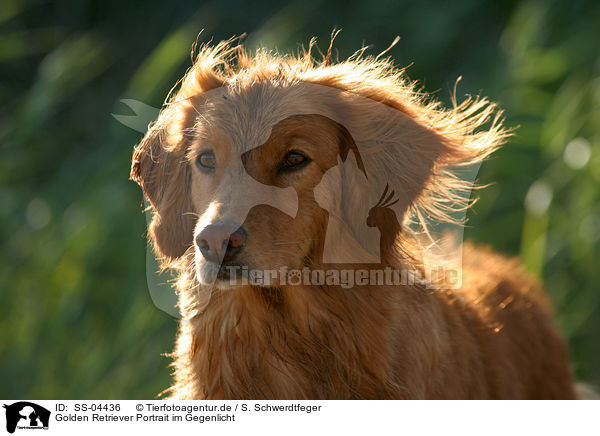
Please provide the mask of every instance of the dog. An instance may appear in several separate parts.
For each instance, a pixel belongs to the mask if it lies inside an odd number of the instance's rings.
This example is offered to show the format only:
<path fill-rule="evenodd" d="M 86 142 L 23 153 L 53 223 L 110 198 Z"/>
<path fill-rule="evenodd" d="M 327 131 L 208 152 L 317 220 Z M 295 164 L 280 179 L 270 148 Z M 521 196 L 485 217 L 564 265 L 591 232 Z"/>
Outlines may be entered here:
<path fill-rule="evenodd" d="M 314 42 L 294 56 L 259 50 L 253 55 L 233 40 L 200 47 L 192 65 L 134 152 L 130 178 L 141 186 L 153 214 L 147 233 L 162 268 L 176 271 L 181 319 L 173 358 L 174 385 L 165 392 L 173 399 L 571 399 L 576 397 L 565 340 L 552 324 L 551 309 L 540 284 L 528 276 L 516 260 L 508 260 L 486 248 L 463 244 L 460 287 L 427 276 L 427 257 L 410 226 L 416 222 L 426 230 L 428 218 L 452 223 L 452 212 L 469 206 L 456 194 L 470 187 L 450 170 L 480 163 L 508 138 L 499 109 L 485 98 L 471 98 L 447 110 L 422 94 L 388 58 L 364 56 L 363 49 L 344 62 L 331 61 L 331 49 L 317 61 L 312 54 Z M 407 280 L 391 284 L 383 279 L 388 271 L 408 271 Z M 352 283 L 339 281 L 340 273 L 354 273 Z"/>

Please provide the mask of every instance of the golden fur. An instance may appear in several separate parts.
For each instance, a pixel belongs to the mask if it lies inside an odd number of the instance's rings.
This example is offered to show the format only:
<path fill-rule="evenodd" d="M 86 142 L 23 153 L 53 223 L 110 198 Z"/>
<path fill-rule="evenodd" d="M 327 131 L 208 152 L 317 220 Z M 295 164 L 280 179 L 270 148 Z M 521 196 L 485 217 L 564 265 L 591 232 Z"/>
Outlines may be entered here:
<path fill-rule="evenodd" d="M 479 163 L 507 138 L 495 106 L 484 99 L 469 99 L 448 109 L 423 97 L 389 59 L 365 57 L 362 51 L 341 63 L 332 63 L 329 54 L 320 62 L 314 60 L 309 49 L 294 57 L 260 51 L 252 56 L 231 41 L 201 48 L 194 63 L 148 133 L 135 149 L 131 177 L 142 187 L 154 214 L 148 233 L 163 268 L 175 269 L 182 316 L 174 357 L 175 383 L 170 390 L 172 398 L 247 399 L 480 399 L 575 398 L 565 342 L 551 323 L 548 305 L 537 283 L 523 272 L 516 261 L 509 261 L 490 251 L 464 246 L 464 287 L 452 290 L 422 280 L 424 265 L 405 230 L 414 220 L 425 227 L 427 219 L 451 221 L 453 211 L 467 206 L 458 194 L 469 187 L 449 171 L 449 167 Z M 323 268 L 323 246 L 327 229 L 332 220 L 317 196 L 318 184 L 332 181 L 324 173 L 340 164 L 339 157 L 377 169 L 363 176 L 359 170 L 350 180 L 354 194 L 325 199 L 343 213 L 364 208 L 365 198 L 380 198 L 381 191 L 370 193 L 378 183 L 390 183 L 398 194 L 393 208 L 400 219 L 385 226 L 376 221 L 386 214 L 383 203 L 369 213 L 369 226 L 388 236 L 381 243 L 381 263 L 353 266 L 368 269 L 383 266 L 414 270 L 418 280 L 402 286 L 313 286 L 248 285 L 232 287 L 201 284 L 202 260 L 193 242 L 202 225 L 231 215 L 231 201 L 242 201 L 236 181 L 218 171 L 211 177 L 194 170 L 194 161 L 208 143 L 213 148 L 221 167 L 235 165 L 237 153 L 244 153 L 245 170 L 258 182 L 283 189 L 292 187 L 297 195 L 298 212 L 295 219 L 266 204 L 251 208 L 244 223 L 250 237 L 239 262 L 264 269 L 281 266 Z M 342 125 L 310 108 L 330 104 L 331 99 L 308 85 L 346 92 L 390 109 L 390 113 L 350 99 L 338 99 L 332 113 L 347 112 L 349 122 Z M 314 161 L 298 175 L 279 176 L 269 171 L 289 147 L 302 147 Z M 247 151 L 241 143 L 254 140 L 261 147 Z M 346 240 L 339 241 L 341 254 L 353 251 Z M 247 126 L 256 127 L 255 137 L 248 136 Z M 354 140 L 365 147 L 358 154 Z"/>

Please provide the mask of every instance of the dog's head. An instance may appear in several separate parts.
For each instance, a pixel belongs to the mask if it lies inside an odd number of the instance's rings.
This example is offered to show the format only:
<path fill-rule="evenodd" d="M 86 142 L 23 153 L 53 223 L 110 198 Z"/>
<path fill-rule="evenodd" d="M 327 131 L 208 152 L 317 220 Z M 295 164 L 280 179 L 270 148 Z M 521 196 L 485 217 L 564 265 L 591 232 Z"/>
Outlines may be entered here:
<path fill-rule="evenodd" d="M 131 176 L 143 189 L 154 212 L 149 231 L 156 252 L 165 266 L 194 265 L 199 283 L 231 282 L 231 272 L 319 266 L 326 262 L 377 262 L 379 253 L 377 216 L 390 216 L 391 207 L 400 225 L 410 216 L 432 216 L 446 220 L 457 203 L 456 191 L 465 187 L 446 170 L 450 166 L 480 162 L 506 135 L 497 121 L 486 131 L 475 133 L 475 129 L 488 120 L 494 109 L 486 100 L 469 100 L 445 112 L 435 104 L 425 104 L 388 60 L 355 59 L 334 65 L 313 62 L 309 52 L 298 58 L 259 54 L 251 58 L 240 48 L 223 43 L 214 48 L 205 47 L 182 82 L 179 92 L 171 99 L 135 151 Z M 397 194 L 394 203 L 386 205 L 387 213 L 373 209 L 387 185 Z"/>

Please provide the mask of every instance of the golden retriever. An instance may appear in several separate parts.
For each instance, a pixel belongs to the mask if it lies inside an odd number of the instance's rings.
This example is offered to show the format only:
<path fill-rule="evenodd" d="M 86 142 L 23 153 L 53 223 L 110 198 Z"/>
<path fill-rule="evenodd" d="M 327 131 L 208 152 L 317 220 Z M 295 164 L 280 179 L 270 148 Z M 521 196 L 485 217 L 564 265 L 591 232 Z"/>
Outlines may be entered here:
<path fill-rule="evenodd" d="M 463 246 L 461 287 L 427 275 L 427 256 L 409 228 L 416 221 L 426 228 L 428 220 L 453 222 L 452 212 L 467 207 L 457 194 L 470 186 L 452 173 L 451 168 L 479 163 L 508 137 L 495 106 L 483 98 L 470 99 L 447 110 L 421 94 L 389 58 L 365 57 L 362 50 L 344 62 L 334 63 L 329 53 L 316 61 L 311 53 L 314 43 L 297 55 L 281 55 L 260 50 L 251 55 L 241 46 L 229 41 L 200 48 L 195 62 L 134 152 L 131 176 L 142 188 L 154 214 L 148 232 L 161 266 L 176 271 L 181 320 L 174 354 L 174 385 L 167 391 L 176 399 L 575 399 L 566 343 L 553 325 L 548 304 L 539 285 L 523 272 L 517 261 L 505 259 L 489 250 Z M 390 271 L 409 272 L 399 281 L 389 282 Z M 350 271 L 354 278 L 340 281 Z"/>

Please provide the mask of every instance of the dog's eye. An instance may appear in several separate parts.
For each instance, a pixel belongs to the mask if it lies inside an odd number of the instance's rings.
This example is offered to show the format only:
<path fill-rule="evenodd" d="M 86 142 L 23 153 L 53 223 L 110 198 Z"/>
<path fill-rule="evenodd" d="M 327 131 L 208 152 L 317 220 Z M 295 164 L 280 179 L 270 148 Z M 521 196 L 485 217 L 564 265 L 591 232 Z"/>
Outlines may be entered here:
<path fill-rule="evenodd" d="M 293 169 L 301 167 L 304 164 L 309 162 L 309 159 L 304 155 L 296 151 L 291 151 L 286 154 L 283 160 L 281 166 L 282 169 Z"/>
<path fill-rule="evenodd" d="M 205 170 L 211 170 L 216 168 L 216 159 L 213 151 L 208 151 L 199 155 L 196 160 L 196 163 L 199 168 Z"/>

